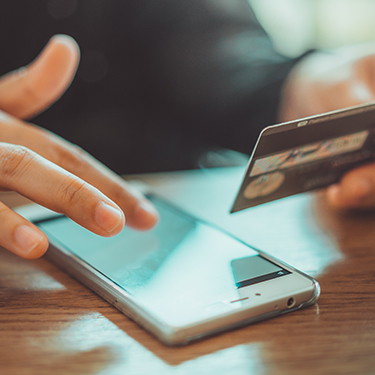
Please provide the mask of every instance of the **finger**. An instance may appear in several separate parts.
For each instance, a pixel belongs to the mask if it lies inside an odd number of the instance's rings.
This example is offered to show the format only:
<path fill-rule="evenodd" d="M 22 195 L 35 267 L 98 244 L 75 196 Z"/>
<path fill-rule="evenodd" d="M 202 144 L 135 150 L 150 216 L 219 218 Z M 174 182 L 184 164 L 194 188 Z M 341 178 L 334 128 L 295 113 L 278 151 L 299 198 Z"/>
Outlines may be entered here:
<path fill-rule="evenodd" d="M 1 229 L 0 234 L 0 245 L 19 256 L 29 259 L 33 259 L 38 258 L 44 254 L 48 247 L 48 240 L 45 234 L 32 224 L 22 217 L 11 210 L 0 201 L 0 225 Z"/>
<path fill-rule="evenodd" d="M 353 95 L 358 100 L 362 102 L 367 102 L 375 100 L 375 54 L 373 53 L 358 59 L 354 65 L 354 76 L 353 85 L 352 89 Z"/>
<path fill-rule="evenodd" d="M 346 52 L 340 50 L 335 53 L 314 53 L 303 59 L 292 71 L 285 83 L 282 94 L 280 110 L 281 119 L 285 121 L 362 104 L 375 100 L 375 43 L 359 48 L 349 48 Z"/>
<path fill-rule="evenodd" d="M 30 65 L 7 74 L 0 79 L 0 108 L 4 111 L 20 118 L 28 118 L 41 112 L 47 108 L 61 96 L 69 86 L 75 74 L 79 60 L 79 49 L 77 44 L 71 37 L 64 35 L 55 35 L 49 42 L 45 48 L 37 58 Z"/>
<path fill-rule="evenodd" d="M 327 191 L 328 200 L 331 205 L 340 208 L 367 209 L 371 209 L 375 208 L 375 162 L 355 169 L 347 173 L 338 184 L 331 186 Z"/>
<path fill-rule="evenodd" d="M 118 204 L 125 214 L 127 225 L 136 229 L 144 230 L 150 228 L 156 224 L 158 220 L 158 213 L 150 202 L 121 178 L 90 155 L 78 147 L 51 133 L 38 127 L 27 124 L 9 115 L 0 112 L 0 133 L 3 141 L 10 143 L 23 145 L 36 152 L 40 155 L 56 164 L 94 186 L 107 196 Z"/>
<path fill-rule="evenodd" d="M 0 185 L 17 192 L 40 204 L 57 212 L 62 213 L 94 233 L 104 236 L 112 236 L 118 234 L 123 228 L 125 221 L 124 214 L 118 206 L 97 189 L 86 182 L 40 156 L 27 148 L 20 146 L 0 143 Z"/>
<path fill-rule="evenodd" d="M 332 110 L 364 104 L 375 100 L 375 82 L 374 78 L 375 70 L 375 64 L 374 45 L 369 49 L 354 51 L 356 54 L 347 56 L 348 62 L 341 67 L 332 70 L 330 77 L 326 77 L 325 81 L 321 82 L 322 88 L 320 91 L 321 101 L 326 103 L 327 110 Z"/>
<path fill-rule="evenodd" d="M 49 142 L 51 146 L 45 156 L 65 169 L 78 176 L 97 188 L 103 193 L 119 205 L 125 214 L 126 218 L 126 224 L 131 227 L 140 230 L 147 230 L 154 226 L 158 220 L 158 213 L 154 207 L 141 193 L 137 191 L 119 176 L 106 167 L 90 155 L 81 149 L 51 134 Z"/>

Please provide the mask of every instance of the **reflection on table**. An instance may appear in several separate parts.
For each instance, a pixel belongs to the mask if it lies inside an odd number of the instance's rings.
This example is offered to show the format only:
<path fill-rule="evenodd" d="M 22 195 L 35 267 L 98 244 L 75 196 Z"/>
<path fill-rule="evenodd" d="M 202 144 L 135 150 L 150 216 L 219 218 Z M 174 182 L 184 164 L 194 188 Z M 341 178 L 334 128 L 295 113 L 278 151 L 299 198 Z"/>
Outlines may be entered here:
<path fill-rule="evenodd" d="M 146 374 L 279 374 L 374 374 L 375 370 L 375 302 L 373 295 L 375 288 L 375 214 L 346 214 L 330 210 L 326 205 L 322 193 L 300 195 L 264 205 L 232 215 L 228 213 L 243 173 L 242 167 L 201 171 L 179 172 L 139 176 L 183 208 L 225 229 L 241 239 L 285 261 L 317 278 L 323 288 L 319 304 L 300 311 L 230 332 L 180 348 L 171 348 L 160 343 L 106 302 L 45 259 L 30 261 L 20 259 L 4 250 L 0 250 L 0 374 Z M 13 206 L 25 200 L 7 192 L 1 199 Z"/>

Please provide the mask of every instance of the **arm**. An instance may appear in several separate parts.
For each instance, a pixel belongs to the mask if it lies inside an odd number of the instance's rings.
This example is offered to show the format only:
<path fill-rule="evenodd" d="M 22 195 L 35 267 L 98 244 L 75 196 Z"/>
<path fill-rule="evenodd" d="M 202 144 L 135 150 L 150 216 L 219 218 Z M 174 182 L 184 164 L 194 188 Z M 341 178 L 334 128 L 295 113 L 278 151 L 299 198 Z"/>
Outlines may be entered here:
<path fill-rule="evenodd" d="M 185 120 L 178 124 L 205 140 L 209 144 L 230 148 L 249 153 L 263 127 L 277 122 L 277 113 L 282 85 L 289 72 L 297 61 L 280 55 L 275 49 L 269 37 L 260 25 L 246 0 L 176 2 L 169 0 L 162 0 L 144 5 L 143 23 L 138 26 L 140 39 L 145 56 L 144 68 L 148 89 L 153 100 L 158 102 L 173 113 L 178 113 L 176 118 Z"/>

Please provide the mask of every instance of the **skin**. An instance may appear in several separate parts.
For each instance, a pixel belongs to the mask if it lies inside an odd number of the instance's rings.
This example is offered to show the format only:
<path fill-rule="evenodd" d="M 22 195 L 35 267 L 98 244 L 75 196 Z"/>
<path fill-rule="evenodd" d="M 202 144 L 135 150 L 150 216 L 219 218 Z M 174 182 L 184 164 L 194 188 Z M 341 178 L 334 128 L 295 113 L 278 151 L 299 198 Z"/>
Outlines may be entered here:
<path fill-rule="evenodd" d="M 86 228 L 102 236 L 113 236 L 121 231 L 126 219 L 127 225 L 142 230 L 151 228 L 158 221 L 158 215 L 153 206 L 142 196 L 126 184 L 122 179 L 78 147 L 43 129 L 24 121 L 49 107 L 63 94 L 73 79 L 79 60 L 79 49 L 74 40 L 66 36 L 59 35 L 53 37 L 37 59 L 27 67 L 19 69 L 0 78 L 0 191 L 13 190 L 53 210 L 65 214 Z M 313 53 L 299 63 L 291 73 L 284 87 L 280 113 L 281 120 L 286 121 L 375 100 L 375 45 L 342 49 L 329 53 Z M 40 257 L 48 248 L 48 239 L 40 230 L 0 202 L 0 245 L 22 257 L 30 259 Z M 375 162 L 351 171 L 345 175 L 340 183 L 327 189 L 328 202 L 333 206 L 345 209 L 375 209 Z"/>
<path fill-rule="evenodd" d="M 53 37 L 36 60 L 27 67 L 19 69 L 0 78 L 0 191 L 15 191 L 48 208 L 66 215 L 84 227 L 101 236 L 114 236 L 121 231 L 126 221 L 127 225 L 136 229 L 145 230 L 155 225 L 158 219 L 158 215 L 155 209 L 139 192 L 135 191 L 118 176 L 81 149 L 50 132 L 22 120 L 43 111 L 58 99 L 70 84 L 75 74 L 79 60 L 79 49 L 75 41 L 68 36 L 58 35 Z M 48 247 L 48 239 L 43 232 L 0 202 L 0 245 L 23 258 L 33 259 L 42 256 Z"/>
<path fill-rule="evenodd" d="M 294 67 L 284 86 L 283 95 L 280 110 L 280 121 L 287 121 L 351 106 L 363 104 L 369 102 L 375 101 L 375 44 L 367 44 L 341 48 L 328 53 L 317 52 L 309 55 Z M 375 162 L 355 169 L 347 173 L 338 184 L 333 185 L 327 189 L 328 203 L 335 208 L 347 210 L 375 210 Z"/>

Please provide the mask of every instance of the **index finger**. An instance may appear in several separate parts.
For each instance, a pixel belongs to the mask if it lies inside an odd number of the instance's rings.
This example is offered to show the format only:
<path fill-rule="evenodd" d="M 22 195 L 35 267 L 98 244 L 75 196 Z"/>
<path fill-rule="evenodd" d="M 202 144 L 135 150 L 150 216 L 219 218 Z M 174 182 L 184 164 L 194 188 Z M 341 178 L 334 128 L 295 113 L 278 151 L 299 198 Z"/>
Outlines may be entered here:
<path fill-rule="evenodd" d="M 132 187 L 123 179 L 86 152 L 78 147 L 50 133 L 47 137 L 50 148 L 44 155 L 48 159 L 61 166 L 68 171 L 78 176 L 97 188 L 119 205 L 126 215 L 126 221 L 127 225 L 136 229 L 143 230 L 153 227 L 158 222 L 158 213 L 152 204 L 139 192 Z"/>
<path fill-rule="evenodd" d="M 127 225 L 136 229 L 144 230 L 150 228 L 155 225 L 158 220 L 158 216 L 157 212 L 151 203 L 141 194 L 130 186 L 120 177 L 86 152 L 52 133 L 36 126 L 25 123 L 18 119 L 3 113 L 0 122 L 0 129 L 1 139 L 6 142 L 18 144 L 25 146 L 47 159 L 97 188 L 104 194 L 115 202 L 122 209 L 126 216 Z"/>
<path fill-rule="evenodd" d="M 343 209 L 368 210 L 375 210 L 375 163 L 371 163 L 356 168 L 346 173 L 339 183 L 328 188 L 327 193 L 329 202 L 332 206 Z"/>
<path fill-rule="evenodd" d="M 0 142 L 0 185 L 17 192 L 44 206 L 57 212 L 62 213 L 94 233 L 104 236 L 113 236 L 121 231 L 125 222 L 124 214 L 118 206 L 97 189 L 81 179 L 24 147 Z"/>

